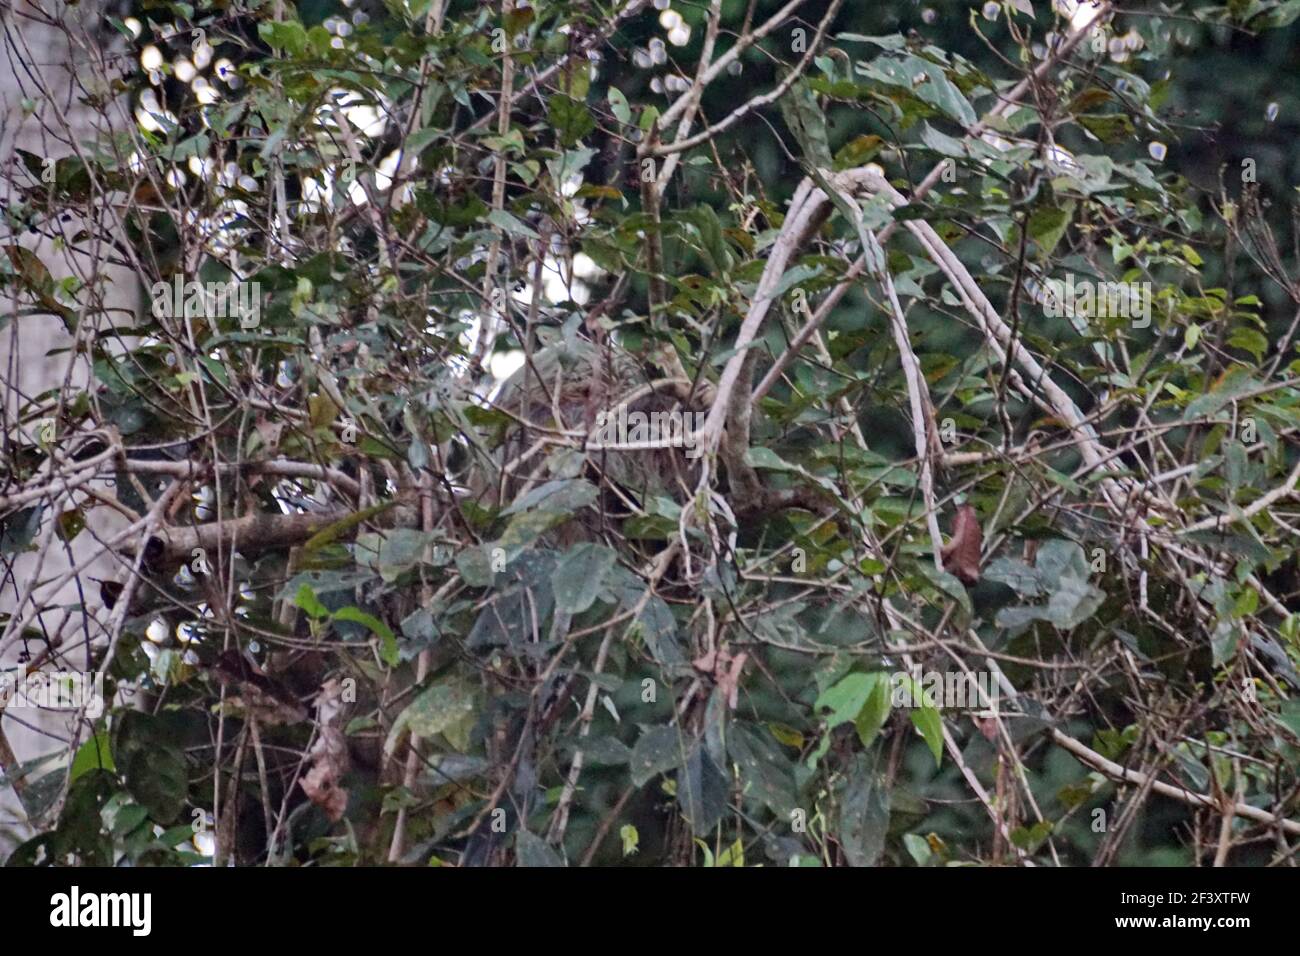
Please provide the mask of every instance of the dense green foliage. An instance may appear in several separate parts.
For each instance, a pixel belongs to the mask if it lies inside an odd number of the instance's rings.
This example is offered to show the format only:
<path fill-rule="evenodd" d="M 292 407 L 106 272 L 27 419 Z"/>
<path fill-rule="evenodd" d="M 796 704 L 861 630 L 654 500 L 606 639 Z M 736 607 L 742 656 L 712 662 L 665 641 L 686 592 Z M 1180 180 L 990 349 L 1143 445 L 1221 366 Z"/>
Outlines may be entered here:
<path fill-rule="evenodd" d="M 1300 829 L 1300 566 L 1297 562 L 1300 274 L 1290 224 L 1289 88 L 1242 97 L 1234 85 L 1294 42 L 1300 3 L 1144 4 L 1077 30 L 1049 4 L 639 2 L 160 3 L 144 0 L 88 67 L 83 98 L 102 113 L 101 136 L 55 151 L 20 150 L 4 279 L 17 324 L 62 320 L 90 386 L 54 383 L 4 424 L 3 557 L 49 552 L 49 567 L 13 577 L 0 654 L 23 647 L 30 667 L 103 671 L 113 700 L 61 753 L 15 772 L 32 830 L 9 863 L 57 862 L 534 865 L 741 865 L 1263 863 L 1290 856 Z M 66 564 L 80 591 L 55 606 L 40 596 L 78 535 L 119 562 L 109 586 Z M 679 448 L 607 449 L 650 437 L 600 432 L 627 412 L 686 414 Z M 185 303 L 188 282 L 238 284 L 246 310 Z M 942 683 L 969 674 L 997 698 L 995 709 L 952 703 Z M 1121 293 L 1064 310 L 1063 287 Z M 109 509 L 132 523 L 116 540 L 94 530 Z M 142 290 L 132 316 L 109 304 L 126 282 Z M 55 250 L 43 256 L 14 244 L 33 230 Z M 95 265 L 78 274 L 58 264 L 70 249 Z"/>

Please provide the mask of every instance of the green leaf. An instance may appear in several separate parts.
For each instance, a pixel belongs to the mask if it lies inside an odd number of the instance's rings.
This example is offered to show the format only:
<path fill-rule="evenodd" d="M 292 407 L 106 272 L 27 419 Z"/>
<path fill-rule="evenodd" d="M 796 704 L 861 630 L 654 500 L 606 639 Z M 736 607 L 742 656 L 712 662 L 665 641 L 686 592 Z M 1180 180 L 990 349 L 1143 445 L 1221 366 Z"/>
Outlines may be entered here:
<path fill-rule="evenodd" d="M 943 749 L 942 717 L 937 709 L 927 702 L 921 706 L 910 710 L 909 716 L 913 724 L 921 734 L 935 759 L 937 767 L 941 764 Z"/>
<path fill-rule="evenodd" d="M 683 745 L 679 728 L 671 726 L 659 726 L 645 730 L 632 748 L 631 779 L 635 786 L 641 787 L 652 778 L 682 765 Z"/>
<path fill-rule="evenodd" d="M 964 127 L 971 127 L 978 121 L 973 107 L 945 74 L 941 66 L 916 56 L 908 55 L 900 59 L 883 56 L 869 64 L 858 64 L 857 71 L 890 85 L 901 88 L 924 102 L 937 108 Z"/>
<path fill-rule="evenodd" d="M 1269 347 L 1269 341 L 1259 330 L 1244 327 L 1235 329 L 1226 341 L 1229 346 L 1242 349 L 1251 353 L 1257 362 L 1261 362 Z"/>
<path fill-rule="evenodd" d="M 306 31 L 301 23 L 294 21 L 264 21 L 258 25 L 259 36 L 271 46 L 278 49 L 282 49 L 296 56 L 302 54 L 306 49 L 308 40 Z"/>
<path fill-rule="evenodd" d="M 949 136 L 935 129 L 927 123 L 922 125 L 921 140 L 926 146 L 943 156 L 956 159 L 968 157 L 972 152 L 966 141 Z"/>
<path fill-rule="evenodd" d="M 1136 131 L 1133 122 L 1125 113 L 1112 113 L 1102 114 L 1079 115 L 1078 123 L 1104 143 L 1111 144 L 1128 141 L 1134 136 Z"/>
<path fill-rule="evenodd" d="M 380 638 L 380 656 L 383 661 L 391 666 L 395 666 L 401 661 L 395 635 L 385 623 L 376 617 L 352 605 L 333 612 L 332 616 L 334 620 L 353 622 L 366 627 Z"/>
<path fill-rule="evenodd" d="M 919 866 L 925 866 L 930 860 L 933 855 L 929 842 L 918 834 L 906 833 L 903 837 L 905 847 L 915 863 Z"/>
<path fill-rule="evenodd" d="M 1263 15 L 1256 29 L 1280 28 L 1288 26 L 1300 17 L 1300 0 L 1287 0 Z"/>
<path fill-rule="evenodd" d="M 1105 593 L 1078 577 L 1062 577 L 1051 594 L 1047 609 L 1047 619 L 1063 630 L 1070 630 L 1092 617 L 1105 601 Z"/>
<path fill-rule="evenodd" d="M 1048 820 L 1037 821 L 1032 827 L 1019 827 L 1012 831 L 1010 835 L 1011 842 L 1017 847 L 1028 853 L 1033 853 L 1052 832 L 1054 824 Z"/>
<path fill-rule="evenodd" d="M 522 828 L 516 835 L 516 865 L 520 867 L 539 867 L 550 868 L 565 867 L 565 862 L 558 852 L 541 838 Z"/>
<path fill-rule="evenodd" d="M 629 124 L 631 120 L 631 111 L 626 96 L 616 87 L 610 86 L 608 93 L 608 99 L 612 111 L 619 122 L 623 124 Z"/>
<path fill-rule="evenodd" d="M 905 49 L 909 40 L 901 34 L 894 34 L 878 36 L 872 36 L 849 32 L 845 32 L 836 36 L 836 40 L 841 41 L 867 43 L 877 46 L 883 49 L 892 51 Z"/>
<path fill-rule="evenodd" d="M 303 583 L 299 587 L 293 601 L 295 605 L 314 619 L 322 619 L 329 616 L 329 611 L 317 598 L 310 585 Z"/>
<path fill-rule="evenodd" d="M 727 742 L 729 759 L 735 763 L 744 786 L 743 796 L 747 800 L 756 800 L 768 807 L 779 819 L 788 821 L 792 812 L 797 808 L 797 794 L 793 765 L 777 744 L 760 731 L 741 723 L 730 729 Z"/>
<path fill-rule="evenodd" d="M 69 779 L 69 783 L 73 783 L 82 775 L 92 770 L 116 771 L 116 767 L 111 753 L 109 735 L 101 730 L 81 745 L 71 764 Z"/>
<path fill-rule="evenodd" d="M 56 521 L 56 531 L 61 540 L 65 542 L 72 542 L 85 528 L 85 517 L 80 509 L 71 509 L 62 513 Z"/>
<path fill-rule="evenodd" d="M 1183 420 L 1188 421 L 1211 415 L 1228 403 L 1258 389 L 1259 384 L 1244 366 L 1236 366 L 1226 373 L 1210 392 L 1200 396 L 1189 403 L 1184 411 Z"/>
<path fill-rule="evenodd" d="M 44 506 L 37 505 L 32 507 L 14 512 L 0 520 L 0 554 L 14 554 L 27 550 L 34 540 L 41 526 Z"/>
<path fill-rule="evenodd" d="M 936 706 L 922 684 L 906 673 L 900 673 L 896 679 L 905 682 L 909 692 L 907 698 L 913 704 L 909 709 L 909 716 L 913 724 L 921 734 L 935 758 L 937 767 L 941 762 L 943 747 L 942 718 Z M 897 689 L 902 690 L 904 686 L 900 684 Z"/>
<path fill-rule="evenodd" d="M 464 719 L 474 715 L 476 706 L 473 688 L 455 678 L 436 683 L 419 694 L 398 716 L 385 743 L 385 753 L 392 754 L 406 731 L 421 737 L 428 737 L 451 730 Z"/>
<path fill-rule="evenodd" d="M 440 130 L 432 128 L 418 129 L 408 137 L 403 144 L 404 151 L 413 157 L 417 156 L 427 147 L 445 134 Z"/>
<path fill-rule="evenodd" d="M 744 843 L 738 837 L 731 845 L 718 855 L 714 863 L 715 867 L 744 867 Z"/>
<path fill-rule="evenodd" d="M 876 684 L 855 721 L 855 728 L 864 747 L 869 747 L 874 742 L 890 713 L 892 704 L 890 680 L 886 674 L 879 674 Z"/>
<path fill-rule="evenodd" d="M 487 222 L 502 229 L 506 233 L 513 235 L 518 235 L 533 239 L 541 239 L 537 232 L 508 212 L 502 209 L 492 209 L 485 218 Z"/>
<path fill-rule="evenodd" d="M 806 162 L 816 169 L 832 169 L 833 160 L 828 141 L 825 117 L 806 81 L 800 80 L 791 86 L 788 92 L 779 102 L 783 118 L 802 148 Z"/>
<path fill-rule="evenodd" d="M 544 482 L 518 498 L 500 513 L 504 517 L 524 512 L 535 508 L 561 514 L 571 514 L 595 502 L 598 494 L 595 486 L 584 480 L 571 480 L 561 479 Z"/>
<path fill-rule="evenodd" d="M 879 775 L 874 772 L 865 755 L 858 754 L 841 798 L 838 826 L 838 834 L 848 861 L 853 867 L 868 867 L 876 865 L 884 849 L 889 823 L 889 793 Z"/>
<path fill-rule="evenodd" d="M 652 595 L 636 618 L 637 632 L 642 638 L 655 661 L 661 667 L 672 667 L 679 664 L 684 660 L 677 633 L 677 622 L 666 602 L 656 595 Z M 630 604 L 634 608 L 640 601 L 643 591 L 638 588 Z M 629 607 L 629 599 L 625 597 L 624 608 Z"/>
<path fill-rule="evenodd" d="M 619 832 L 622 849 L 622 855 L 625 857 L 633 855 L 637 853 L 639 849 L 639 833 L 636 827 L 631 824 L 622 825 Z"/>
<path fill-rule="evenodd" d="M 973 615 L 974 611 L 970 596 L 966 589 L 958 578 L 948 572 L 939 570 L 928 560 L 924 560 L 918 565 L 921 573 L 948 596 L 957 602 L 968 615 Z"/>
<path fill-rule="evenodd" d="M 873 160 L 883 148 L 884 140 L 879 136 L 871 134 L 858 136 L 846 144 L 837 151 L 834 157 L 834 169 L 842 170 L 861 166 Z"/>
<path fill-rule="evenodd" d="M 358 535 L 354 550 L 358 566 L 373 568 L 386 583 L 391 583 L 424 560 L 434 537 L 426 532 L 405 528 L 398 528 L 377 532 L 368 532 Z"/>
<path fill-rule="evenodd" d="M 1025 605 L 1027 606 L 1013 606 L 1001 608 L 996 614 L 995 621 L 997 627 L 1010 630 L 1017 630 L 1033 622 L 1047 619 L 1046 609 L 1041 606 Z"/>
<path fill-rule="evenodd" d="M 461 552 L 455 557 L 455 564 L 465 584 L 471 587 L 489 587 L 494 583 L 495 573 L 492 569 L 491 547 L 487 545 L 480 545 Z"/>
<path fill-rule="evenodd" d="M 1230 619 L 1221 619 L 1216 625 L 1211 637 L 1212 661 L 1217 668 L 1229 663 L 1233 658 L 1242 636 L 1242 626 L 1237 622 Z"/>
<path fill-rule="evenodd" d="M 47 764 L 62 758 L 67 751 L 57 751 L 15 765 L 5 766 L 0 763 L 0 787 L 10 787 L 19 781 L 26 782 L 19 794 L 20 802 L 29 820 L 35 821 L 41 818 L 52 809 L 63 793 L 65 774 L 61 768 L 36 776 L 35 771 Z M 88 768 L 84 773 L 93 775 L 97 768 Z M 14 865 L 11 857 L 9 865 Z"/>
<path fill-rule="evenodd" d="M 1035 559 L 1035 568 L 1040 581 L 1049 582 L 1065 576 L 1085 580 L 1089 574 L 1089 568 L 1083 548 L 1075 542 L 1064 539 L 1052 539 L 1041 543 Z"/>
<path fill-rule="evenodd" d="M 829 708 L 831 712 L 826 718 L 827 728 L 832 729 L 844 723 L 854 722 L 885 675 L 878 673 L 863 673 L 855 672 L 849 674 L 819 695 L 814 705 L 814 710 L 819 712 L 824 709 Z"/>
<path fill-rule="evenodd" d="M 688 756 L 686 765 L 679 770 L 677 776 L 677 799 L 683 815 L 690 824 L 692 832 L 699 836 L 710 833 L 720 821 L 727 808 L 728 778 L 716 765 L 704 746 L 696 745 Z"/>
<path fill-rule="evenodd" d="M 1057 206 L 1041 206 L 1032 213 L 1027 224 L 1028 234 L 1038 246 L 1043 259 L 1050 257 L 1072 219 L 1075 206 L 1074 202 L 1067 202 Z"/>
<path fill-rule="evenodd" d="M 560 143 L 564 147 L 571 147 L 596 128 L 596 121 L 587 105 L 567 95 L 560 93 L 550 97 L 548 101 L 548 115 Z"/>
<path fill-rule="evenodd" d="M 148 809 L 151 817 L 157 823 L 165 825 L 175 820 L 186 802 L 188 786 L 186 765 L 183 756 L 176 750 L 165 747 L 155 747 L 148 749 L 139 749 L 132 752 L 125 774 L 127 789 L 136 800 Z"/>
<path fill-rule="evenodd" d="M 586 611 L 593 603 L 604 587 L 606 574 L 614 565 L 617 559 L 617 553 L 605 546 L 588 543 L 584 543 L 571 548 L 561 560 L 552 577 L 552 587 L 557 609 L 575 615 Z"/>
<path fill-rule="evenodd" d="M 733 258 L 724 238 L 722 226 L 715 210 L 710 206 L 702 204 L 680 214 L 682 219 L 690 223 L 700 235 L 703 249 L 713 270 L 718 273 L 728 273 L 733 265 Z"/>
<path fill-rule="evenodd" d="M 986 579 L 1003 583 L 1010 587 L 1022 597 L 1037 597 L 1043 593 L 1043 585 L 1038 571 L 1018 559 L 1001 557 L 990 562 L 983 575 Z"/>
<path fill-rule="evenodd" d="M 514 516 L 496 544 L 503 549 L 507 563 L 511 561 L 532 544 L 537 538 L 554 527 L 567 521 L 571 515 L 567 512 L 539 509 Z"/>

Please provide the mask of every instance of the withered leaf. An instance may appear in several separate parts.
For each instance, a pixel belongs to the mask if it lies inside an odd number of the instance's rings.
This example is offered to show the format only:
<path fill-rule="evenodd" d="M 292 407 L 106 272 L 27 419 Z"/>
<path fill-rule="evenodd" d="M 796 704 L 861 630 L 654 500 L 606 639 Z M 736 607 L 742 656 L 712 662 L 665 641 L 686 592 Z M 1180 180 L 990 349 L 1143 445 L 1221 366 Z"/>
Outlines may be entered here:
<path fill-rule="evenodd" d="M 948 545 L 942 551 L 943 568 L 953 574 L 966 585 L 975 585 L 980 579 L 980 561 L 982 542 L 982 532 L 977 514 L 973 506 L 967 504 L 959 506 L 954 522 L 952 536 Z"/>
<path fill-rule="evenodd" d="M 329 820 L 336 823 L 347 810 L 349 791 L 341 783 L 350 766 L 346 739 L 341 727 L 345 713 L 343 705 L 343 684 L 336 678 L 332 678 L 323 685 L 316 699 L 317 721 L 319 734 L 308 754 L 313 763 L 306 775 L 300 780 L 300 785 L 310 800 L 323 810 Z"/>

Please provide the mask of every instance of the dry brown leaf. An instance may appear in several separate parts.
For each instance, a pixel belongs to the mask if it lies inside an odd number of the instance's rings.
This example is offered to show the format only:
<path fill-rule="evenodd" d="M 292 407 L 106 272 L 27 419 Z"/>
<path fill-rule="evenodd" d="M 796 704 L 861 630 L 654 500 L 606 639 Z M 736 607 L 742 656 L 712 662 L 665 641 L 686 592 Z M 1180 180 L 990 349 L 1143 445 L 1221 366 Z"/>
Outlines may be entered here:
<path fill-rule="evenodd" d="M 727 647 L 720 649 L 715 648 L 691 662 L 694 667 L 704 673 L 712 675 L 718 688 L 724 693 L 729 709 L 734 710 L 738 703 L 739 683 L 742 671 L 749 655 L 745 652 L 733 656 Z"/>
<path fill-rule="evenodd" d="M 725 692 L 728 708 L 734 711 L 738 704 L 738 699 L 740 676 L 748 656 L 745 651 L 733 658 L 729 658 L 730 667 L 717 677 L 718 688 Z"/>
<path fill-rule="evenodd" d="M 966 585 L 975 585 L 980 579 L 980 562 L 982 542 L 982 533 L 977 513 L 971 505 L 966 504 L 959 507 L 955 518 L 951 540 L 942 552 L 944 569 L 955 575 Z"/>
<path fill-rule="evenodd" d="M 343 715 L 342 684 L 338 679 L 331 679 L 324 684 L 316 700 L 319 734 L 308 755 L 314 763 L 299 783 L 310 800 L 324 811 L 331 822 L 337 822 L 346 811 L 349 794 L 340 784 L 347 771 L 349 763 L 346 739 L 340 727 Z"/>

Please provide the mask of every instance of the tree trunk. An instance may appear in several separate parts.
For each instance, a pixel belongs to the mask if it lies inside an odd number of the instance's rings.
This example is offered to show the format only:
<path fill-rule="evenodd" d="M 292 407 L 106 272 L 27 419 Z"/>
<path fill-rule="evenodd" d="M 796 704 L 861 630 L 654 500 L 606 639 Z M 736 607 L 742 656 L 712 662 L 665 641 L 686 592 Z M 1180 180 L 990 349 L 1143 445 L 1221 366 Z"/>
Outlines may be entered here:
<path fill-rule="evenodd" d="M 17 148 L 56 161 L 92 140 L 109 119 L 117 126 L 130 117 L 120 102 L 110 106 L 108 116 L 85 107 L 80 100 L 106 71 L 105 44 L 113 42 L 100 4 L 0 0 L 0 13 L 5 25 L 0 71 L 3 125 L 0 129 L 0 196 L 7 205 L 16 201 L 20 184 L 33 182 Z M 124 526 L 123 516 L 102 506 L 86 513 L 87 528 L 66 546 L 55 537 L 43 558 L 37 553 L 4 556 L 7 575 L 0 584 L 0 614 L 22 613 L 29 633 L 41 633 L 41 639 L 0 645 L 0 670 L 13 674 L 24 651 L 35 656 L 47 649 L 47 642 L 59 644 L 58 655 L 45 669 L 86 671 L 90 646 L 99 636 L 95 621 L 107 619 L 91 577 L 110 578 L 120 573 L 112 554 L 102 554 L 62 588 L 30 588 L 33 577 L 49 583 L 97 552 L 96 541 Z M 73 338 L 56 315 L 18 315 L 24 305 L 5 292 L 0 294 L 0 407 L 5 435 L 33 434 L 42 414 L 34 409 L 43 393 L 61 389 L 69 399 L 75 397 L 91 378 L 87 356 L 68 350 Z M 103 306 L 135 312 L 139 298 L 138 280 L 129 272 L 106 267 L 96 255 L 72 252 L 46 235 L 5 236 L 4 246 L 15 241 L 37 255 L 56 283 L 68 275 L 101 290 Z M 12 707 L 0 712 L 0 729 L 20 762 L 67 750 L 71 741 L 87 739 L 89 724 L 74 728 L 69 713 Z M 11 786 L 0 786 L 0 859 L 12 843 L 28 835 L 27 817 Z M 33 503 L 45 506 L 37 542 L 57 514 L 85 502 L 84 493 Z M 105 323 L 105 319 L 85 309 L 94 293 L 83 296 L 82 322 Z M 78 223 L 69 221 L 58 225 L 64 237 L 76 235 Z M 0 473 L 6 471 L 7 447 L 0 449 Z M 118 69 L 135 69 L 135 64 L 126 59 Z M 37 771 L 43 774 L 59 764 L 53 763 Z"/>

